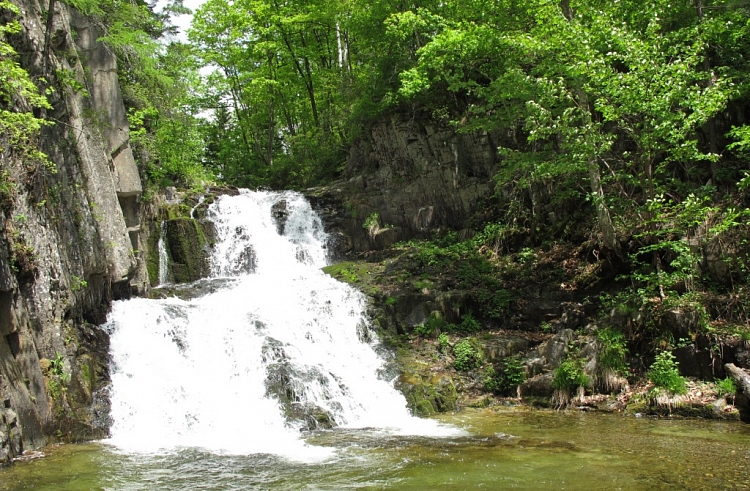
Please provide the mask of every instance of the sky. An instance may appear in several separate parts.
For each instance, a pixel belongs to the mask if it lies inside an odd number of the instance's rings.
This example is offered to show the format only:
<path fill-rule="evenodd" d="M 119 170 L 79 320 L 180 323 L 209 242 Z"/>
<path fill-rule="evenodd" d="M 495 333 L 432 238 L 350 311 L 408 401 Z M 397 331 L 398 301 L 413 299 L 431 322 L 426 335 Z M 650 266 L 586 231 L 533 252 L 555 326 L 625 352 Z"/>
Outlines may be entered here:
<path fill-rule="evenodd" d="M 179 27 L 180 31 L 177 38 L 182 41 L 187 41 L 187 37 L 186 33 L 192 19 L 192 15 L 182 15 L 173 18 L 173 23 Z M 183 0 L 183 5 L 188 8 L 194 11 L 206 1 L 204 0 Z M 163 0 L 157 1 L 157 6 L 160 10 L 166 2 Z"/>

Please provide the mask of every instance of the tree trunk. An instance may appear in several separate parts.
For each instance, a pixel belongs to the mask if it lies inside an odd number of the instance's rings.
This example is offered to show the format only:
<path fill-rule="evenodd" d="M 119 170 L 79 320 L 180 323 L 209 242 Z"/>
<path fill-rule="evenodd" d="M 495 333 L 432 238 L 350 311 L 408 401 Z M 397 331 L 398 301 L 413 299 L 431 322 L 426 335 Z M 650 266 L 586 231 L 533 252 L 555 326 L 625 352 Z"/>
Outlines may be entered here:
<path fill-rule="evenodd" d="M 709 152 L 714 155 L 717 155 L 719 151 L 718 146 L 716 126 L 715 117 L 712 117 L 707 123 L 708 128 Z M 714 77 L 711 70 L 711 64 L 708 55 L 708 45 L 704 51 L 704 61 L 703 59 L 704 70 L 709 78 L 706 86 L 711 87 L 714 83 Z M 704 8 L 702 0 L 696 0 L 697 12 L 699 23 L 703 24 L 704 16 Z M 711 177 L 715 185 L 717 182 L 718 162 L 714 161 L 710 161 L 710 167 Z"/>
<path fill-rule="evenodd" d="M 746 396 L 750 396 L 750 375 L 745 371 L 736 366 L 732 363 L 728 363 L 724 365 L 725 370 L 730 377 L 735 381 L 742 391 Z"/>
<path fill-rule="evenodd" d="M 613 222 L 611 218 L 609 210 L 604 200 L 604 194 L 601 182 L 601 178 L 600 169 L 595 158 L 588 158 L 588 168 L 591 190 L 594 198 L 600 230 L 602 233 L 605 245 L 620 257 L 622 253 Z"/>

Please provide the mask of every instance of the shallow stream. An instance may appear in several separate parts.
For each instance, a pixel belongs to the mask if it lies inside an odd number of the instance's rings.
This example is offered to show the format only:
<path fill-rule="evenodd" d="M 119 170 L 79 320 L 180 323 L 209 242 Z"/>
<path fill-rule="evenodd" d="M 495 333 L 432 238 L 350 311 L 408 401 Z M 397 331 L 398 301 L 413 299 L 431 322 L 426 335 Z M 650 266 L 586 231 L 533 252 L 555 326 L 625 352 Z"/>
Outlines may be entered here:
<path fill-rule="evenodd" d="M 50 451 L 45 459 L 19 463 L 0 471 L 0 490 L 73 490 L 420 490 L 516 489 L 524 490 L 750 490 L 750 428 L 737 423 L 639 418 L 629 416 L 521 410 L 468 410 L 441 417 L 440 421 L 464 429 L 465 436 L 438 437 L 396 436 L 373 430 L 327 430 L 304 434 L 306 444 L 332 449 L 332 454 L 319 461 L 303 462 L 262 454 L 241 456 L 210 453 L 191 448 L 159 453 L 125 453 L 105 443 L 61 446 Z"/>

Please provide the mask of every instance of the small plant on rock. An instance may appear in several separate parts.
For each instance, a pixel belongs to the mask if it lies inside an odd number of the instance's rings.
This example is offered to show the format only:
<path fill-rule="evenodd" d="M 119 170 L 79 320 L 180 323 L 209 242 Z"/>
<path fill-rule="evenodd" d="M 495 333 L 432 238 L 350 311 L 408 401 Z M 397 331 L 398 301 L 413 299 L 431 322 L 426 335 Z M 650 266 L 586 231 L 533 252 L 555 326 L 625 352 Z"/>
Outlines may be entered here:
<path fill-rule="evenodd" d="M 481 365 L 481 355 L 472 344 L 469 339 L 462 339 L 453 349 L 455 359 L 454 364 L 454 368 L 459 371 L 468 371 L 477 368 Z"/>
<path fill-rule="evenodd" d="M 664 350 L 659 352 L 649 370 L 648 375 L 649 379 L 654 383 L 657 390 L 663 390 L 671 394 L 687 394 L 687 387 L 685 379 L 679 374 L 678 363 L 673 354 L 669 351 Z"/>
<path fill-rule="evenodd" d="M 479 321 L 475 319 L 471 313 L 466 313 L 462 318 L 460 326 L 460 330 L 464 332 L 475 332 L 480 331 L 482 327 Z"/>
<path fill-rule="evenodd" d="M 435 331 L 433 327 L 428 323 L 417 325 L 414 329 L 414 334 L 420 337 L 424 338 L 428 338 L 433 337 Z"/>
<path fill-rule="evenodd" d="M 449 338 L 447 334 L 443 333 L 441 333 L 438 337 L 438 341 L 439 351 L 442 353 L 447 353 L 450 346 L 449 343 Z"/>
<path fill-rule="evenodd" d="M 504 358 L 496 370 L 492 365 L 488 370 L 485 384 L 486 390 L 502 396 L 515 395 L 519 386 L 526 378 L 525 371 L 520 359 L 516 356 Z"/>
<path fill-rule="evenodd" d="M 719 396 L 727 398 L 731 397 L 733 402 L 737 392 L 737 387 L 735 382 L 732 378 L 728 377 L 724 379 L 716 381 L 716 389 Z"/>
<path fill-rule="evenodd" d="M 584 372 L 584 360 L 580 357 L 576 351 L 571 351 L 566 358 L 555 371 L 552 383 L 554 389 L 553 398 L 553 403 L 558 409 L 566 406 L 570 403 L 572 391 L 576 390 L 578 399 L 582 398 L 586 387 L 590 386 L 591 382 L 589 378 Z"/>

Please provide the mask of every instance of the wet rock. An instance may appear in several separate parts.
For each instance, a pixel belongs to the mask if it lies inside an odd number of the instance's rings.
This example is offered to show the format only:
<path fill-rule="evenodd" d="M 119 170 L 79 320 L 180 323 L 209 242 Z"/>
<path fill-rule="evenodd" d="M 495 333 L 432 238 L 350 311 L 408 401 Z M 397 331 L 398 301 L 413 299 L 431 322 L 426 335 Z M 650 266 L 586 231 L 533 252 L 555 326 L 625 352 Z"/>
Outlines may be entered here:
<path fill-rule="evenodd" d="M 430 375 L 414 373 L 404 373 L 397 381 L 396 388 L 402 392 L 406 398 L 408 407 L 414 415 L 423 417 L 442 412 L 453 411 L 457 408 L 458 394 L 452 377 L 447 374 Z"/>
<path fill-rule="evenodd" d="M 277 231 L 280 235 L 284 235 L 287 221 L 288 220 L 289 212 L 287 208 L 287 200 L 280 200 L 272 205 L 271 210 L 271 214 L 276 224 Z"/>
<path fill-rule="evenodd" d="M 237 196 L 241 193 L 237 187 L 229 185 L 224 186 L 215 186 L 209 187 L 208 192 L 209 193 L 217 196 L 222 195 Z"/>
<path fill-rule="evenodd" d="M 288 422 L 299 427 L 304 430 L 311 430 L 336 426 L 335 413 L 342 408 L 335 402 L 329 389 L 330 379 L 316 367 L 298 368 L 288 361 L 280 344 L 271 343 L 264 346 L 264 356 L 278 361 L 267 366 L 266 389 L 266 395 L 277 399 Z M 324 398 L 330 407 L 326 409 L 311 402 L 308 392 L 313 384 L 322 392 Z"/>
<path fill-rule="evenodd" d="M 210 271 L 209 259 L 210 253 L 207 239 L 203 230 L 193 218 L 177 218 L 165 221 L 167 245 L 172 262 L 170 266 L 173 278 L 176 283 L 185 283 L 194 281 L 209 275 Z"/>
<path fill-rule="evenodd" d="M 676 340 L 683 338 L 689 338 L 693 333 L 700 331 L 701 315 L 698 311 L 690 309 L 672 309 L 663 313 L 661 320 L 662 325 L 670 332 L 671 332 Z"/>

